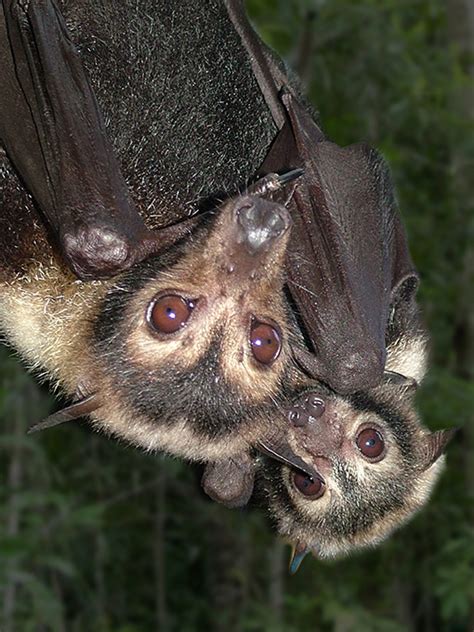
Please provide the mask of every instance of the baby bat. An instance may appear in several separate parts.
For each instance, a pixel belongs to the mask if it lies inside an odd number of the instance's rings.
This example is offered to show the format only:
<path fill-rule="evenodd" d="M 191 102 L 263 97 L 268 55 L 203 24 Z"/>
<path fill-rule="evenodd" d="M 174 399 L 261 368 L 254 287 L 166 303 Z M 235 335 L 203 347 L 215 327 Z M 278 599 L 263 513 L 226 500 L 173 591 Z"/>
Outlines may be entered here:
<path fill-rule="evenodd" d="M 321 384 L 300 396 L 289 409 L 290 443 L 296 454 L 316 469 L 321 478 L 313 479 L 306 474 L 280 466 L 268 460 L 260 470 L 260 487 L 278 531 L 294 545 L 290 569 L 295 572 L 306 553 L 311 552 L 318 557 L 340 556 L 359 548 L 378 544 L 410 518 L 426 501 L 443 465 L 442 453 L 455 430 L 443 430 L 431 433 L 422 427 L 414 407 L 416 386 L 424 377 L 426 360 L 426 339 L 413 298 L 408 303 L 403 295 L 394 307 L 387 331 L 387 366 L 393 373 L 393 381 L 387 380 L 375 388 L 346 395 L 337 394 Z M 410 378 L 404 381 L 399 379 L 400 374 Z"/>
<path fill-rule="evenodd" d="M 0 96 L 0 138 L 6 153 L 0 168 L 2 198 L 2 246 L 0 320 L 7 337 L 32 366 L 45 373 L 78 402 L 48 421 L 53 424 L 88 413 L 97 427 L 148 449 L 162 449 L 187 458 L 217 462 L 204 476 L 208 493 L 233 505 L 242 504 L 251 494 L 255 463 L 247 454 L 255 446 L 290 465 L 304 481 L 329 488 L 330 477 L 307 452 L 307 432 L 290 425 L 282 411 L 304 406 L 309 393 L 323 397 L 328 410 L 358 407 L 349 394 L 375 387 L 384 392 L 385 338 L 391 309 L 395 315 L 400 295 L 413 299 L 415 275 L 393 201 L 386 168 L 376 153 L 364 147 L 342 149 L 325 139 L 282 72 L 249 29 L 239 3 L 208 2 L 203 9 L 190 2 L 155 3 L 152 9 L 125 2 L 99 8 L 89 2 L 63 3 L 66 20 L 82 55 L 78 56 L 57 6 L 49 0 L 32 3 L 3 0 L 0 24 L 0 60 L 5 71 L 5 89 Z M 262 461 L 271 512 L 278 518 L 291 514 L 295 520 L 279 526 L 299 547 L 315 549 L 312 520 L 300 521 L 301 512 L 280 478 L 291 474 Z M 285 177 L 270 176 L 247 194 L 233 198 L 218 211 L 180 222 L 248 180 L 260 167 L 263 172 L 287 173 L 304 166 L 305 174 L 278 198 Z M 438 457 L 445 442 L 420 431 L 409 436 L 427 452 Z M 305 331 L 302 336 L 283 288 L 286 279 Z M 201 36 L 196 48 L 196 36 L 175 38 L 181 25 L 193 24 Z M 438 466 L 420 469 L 426 488 L 439 470 Z M 360 173 L 359 186 L 347 187 L 348 174 Z M 407 347 L 399 353 L 410 355 L 412 332 L 406 329 Z M 38 220 L 37 209 L 48 227 L 49 235 Z M 388 356 L 387 369 L 396 369 Z"/>

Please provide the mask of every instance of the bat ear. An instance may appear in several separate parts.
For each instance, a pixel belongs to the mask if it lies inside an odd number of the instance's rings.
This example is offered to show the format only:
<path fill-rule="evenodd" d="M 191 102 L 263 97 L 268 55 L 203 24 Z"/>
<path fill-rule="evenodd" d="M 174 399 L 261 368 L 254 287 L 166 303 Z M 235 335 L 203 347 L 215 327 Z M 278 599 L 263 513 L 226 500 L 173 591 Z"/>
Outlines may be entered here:
<path fill-rule="evenodd" d="M 247 453 L 239 459 L 230 459 L 213 463 L 209 463 L 206 467 L 201 482 L 202 487 L 207 495 L 217 502 L 221 503 L 230 508 L 240 507 L 246 505 L 253 493 L 256 464 Z"/>
<path fill-rule="evenodd" d="M 444 453 L 446 447 L 458 430 L 457 428 L 452 428 L 450 429 L 441 430 L 426 434 L 424 441 L 421 444 L 419 450 L 419 457 L 420 469 L 424 471 L 437 461 L 440 456 Z"/>
<path fill-rule="evenodd" d="M 392 304 L 396 304 L 400 302 L 410 302 L 415 296 L 419 286 L 419 278 L 415 271 L 407 274 L 401 279 L 397 283 L 392 290 L 391 300 Z"/>
<path fill-rule="evenodd" d="M 50 428 L 76 419 L 88 415 L 101 406 L 97 393 L 82 398 L 65 408 L 49 416 L 43 420 L 33 425 L 28 429 L 27 434 L 30 434 Z"/>

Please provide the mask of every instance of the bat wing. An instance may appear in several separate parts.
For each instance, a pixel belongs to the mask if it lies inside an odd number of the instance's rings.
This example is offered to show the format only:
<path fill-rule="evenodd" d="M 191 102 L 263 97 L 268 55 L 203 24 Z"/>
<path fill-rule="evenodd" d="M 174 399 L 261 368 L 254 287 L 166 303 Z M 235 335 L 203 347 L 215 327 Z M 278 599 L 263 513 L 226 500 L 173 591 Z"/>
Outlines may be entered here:
<path fill-rule="evenodd" d="M 18 172 L 52 230 L 71 269 L 81 278 L 95 278 L 109 276 L 129 267 L 135 262 L 164 248 L 187 232 L 195 220 L 154 232 L 148 230 L 128 194 L 127 187 L 112 146 L 108 139 L 103 118 L 81 60 L 71 40 L 64 20 L 53 0 L 2 0 L 0 16 L 0 62 L 3 80 L 0 95 L 0 139 Z"/>
<path fill-rule="evenodd" d="M 288 286 L 306 333 L 311 351 L 294 348 L 295 359 L 309 373 L 343 394 L 373 387 L 382 380 L 386 355 L 385 334 L 393 297 L 409 277 L 415 281 L 408 285 L 414 290 L 417 277 L 409 255 L 405 234 L 398 214 L 388 167 L 376 151 L 363 144 L 342 148 L 328 140 L 297 96 L 282 72 L 259 44 L 258 38 L 249 25 L 240 0 L 228 0 L 229 12 L 254 64 L 256 78 L 280 130 L 260 170 L 261 174 L 303 168 L 304 174 L 299 180 L 289 206 L 293 221 L 292 234 L 287 257 Z"/>

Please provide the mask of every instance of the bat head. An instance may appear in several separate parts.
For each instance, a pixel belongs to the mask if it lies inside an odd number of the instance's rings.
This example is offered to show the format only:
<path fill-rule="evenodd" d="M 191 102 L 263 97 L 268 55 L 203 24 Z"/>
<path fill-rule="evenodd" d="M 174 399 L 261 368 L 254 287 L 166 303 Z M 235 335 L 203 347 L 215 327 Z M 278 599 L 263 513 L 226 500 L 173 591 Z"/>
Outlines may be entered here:
<path fill-rule="evenodd" d="M 431 433 L 422 427 L 414 408 L 415 385 L 423 378 L 426 352 L 425 340 L 421 337 L 411 339 L 406 335 L 397 337 L 387 350 L 392 372 L 386 381 L 374 389 L 345 396 L 338 395 L 322 385 L 312 388 L 298 397 L 288 409 L 289 443 L 294 452 L 317 471 L 320 477 L 316 479 L 294 468 L 290 468 L 268 461 L 260 471 L 262 487 L 270 513 L 280 533 L 295 546 L 291 569 L 296 570 L 305 553 L 311 551 L 317 557 L 332 557 L 346 554 L 356 549 L 378 544 L 409 519 L 426 501 L 442 469 L 442 452 L 455 431 L 448 430 Z M 402 374 L 410 376 L 404 380 L 400 378 Z"/>
<path fill-rule="evenodd" d="M 275 398 L 280 397 L 288 380 L 289 351 L 287 314 L 283 292 L 283 266 L 290 225 L 289 215 L 284 206 L 255 195 L 243 195 L 229 201 L 188 239 L 164 255 L 142 263 L 120 277 L 117 283 L 107 292 L 94 326 L 94 382 L 101 407 L 92 415 L 95 423 L 107 430 L 149 450 L 162 449 L 193 459 L 213 460 L 218 455 L 241 452 L 257 439 L 266 422 L 270 423 L 275 413 Z"/>

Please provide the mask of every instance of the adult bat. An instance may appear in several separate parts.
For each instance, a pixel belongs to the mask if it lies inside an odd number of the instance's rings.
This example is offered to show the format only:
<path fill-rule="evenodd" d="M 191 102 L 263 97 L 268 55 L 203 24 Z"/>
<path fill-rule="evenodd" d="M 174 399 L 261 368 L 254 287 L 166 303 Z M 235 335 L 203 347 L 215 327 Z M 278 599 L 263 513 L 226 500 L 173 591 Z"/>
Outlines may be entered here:
<path fill-rule="evenodd" d="M 233 505 L 245 502 L 251 491 L 255 462 L 247 453 L 255 446 L 290 465 L 309 479 L 326 484 L 313 461 L 297 443 L 283 411 L 317 386 L 342 394 L 382 382 L 388 314 L 403 296 L 410 305 L 415 278 L 394 204 L 386 168 L 377 153 L 365 148 L 341 149 L 325 140 L 281 70 L 250 31 L 239 4 L 211 2 L 199 7 L 190 2 L 155 3 L 152 12 L 134 1 L 98 7 L 88 2 L 62 4 L 66 24 L 54 1 L 18 2 L 2 1 L 0 60 L 7 79 L 0 100 L 0 137 L 6 153 L 2 163 L 2 329 L 31 365 L 44 371 L 77 402 L 48 421 L 50 425 L 88 413 L 96 426 L 148 449 L 162 449 L 190 458 L 215 462 L 205 476 L 207 491 Z M 253 190 L 226 203 L 219 212 L 181 222 L 198 209 L 215 208 L 215 199 L 247 182 L 258 169 L 285 174 L 303 166 L 305 173 L 295 185 L 277 190 L 286 177 L 270 176 Z M 286 277 L 304 327 L 303 336 L 282 288 Z M 232 459 L 223 490 L 220 459 Z M 419 435 L 421 445 L 432 445 L 432 434 Z M 123 24 L 141 36 L 123 38 Z M 347 187 L 348 176 L 357 173 L 357 186 Z M 353 344 L 345 328 L 354 327 Z M 89 282 L 121 272 L 110 280 Z"/>
<path fill-rule="evenodd" d="M 149 449 L 162 449 L 193 459 L 212 460 L 218 455 L 242 454 L 265 437 L 265 446 L 273 449 L 278 426 L 275 420 L 280 400 L 309 381 L 292 365 L 289 348 L 291 316 L 283 295 L 283 266 L 291 219 L 284 205 L 265 199 L 300 172 L 284 176 L 272 175 L 222 206 L 222 210 L 187 220 L 199 207 L 213 207 L 223 191 L 235 190 L 263 159 L 274 131 L 244 50 L 222 3 L 214 2 L 203 8 L 191 3 L 158 3 L 150 16 L 161 44 L 154 62 L 150 62 L 149 38 L 123 39 L 121 25 L 137 23 L 144 30 L 141 5 L 126 3 L 93 11 L 89 3 L 63 3 L 69 30 L 57 4 L 49 0 L 32 3 L 6 1 L 2 2 L 1 60 L 7 84 L 0 101 L 0 137 L 6 153 L 2 166 L 2 284 L 1 317 L 3 331 L 30 364 L 44 372 L 75 401 L 39 426 L 44 428 L 88 413 L 97 426 Z M 193 91 L 194 117 L 182 105 L 182 99 L 168 94 L 170 65 L 180 67 L 180 55 L 187 60 L 187 72 L 202 78 Z M 115 53 L 108 62 L 131 56 L 136 60 L 131 74 L 122 62 L 121 72 L 112 72 L 92 55 L 90 70 L 99 90 L 96 96 L 84 66 L 94 47 L 105 41 Z M 230 50 L 223 60 L 224 83 L 205 66 L 222 46 L 221 24 L 225 24 Z M 135 124 L 111 130 L 117 148 L 108 139 L 99 99 L 109 106 L 117 125 L 137 111 Z M 177 35 L 193 24 L 203 32 L 197 56 L 195 35 L 180 41 L 180 52 L 176 52 Z M 70 31 L 78 33 L 84 28 L 82 57 L 71 41 Z M 115 152 L 121 155 L 135 200 L 129 195 Z M 205 116 L 198 105 L 203 84 L 214 100 L 205 103 Z M 120 268 L 124 272 L 110 280 L 90 282 L 91 277 L 108 277 Z M 288 459 L 287 446 L 281 446 L 280 458 Z M 84 24 L 84 15 L 95 16 L 92 24 Z M 222 137 L 231 128 L 237 130 L 232 138 Z M 293 462 L 305 469 L 305 464 L 294 455 Z M 163 254 L 139 261 L 150 252 Z M 249 137 L 259 140 L 249 149 Z M 155 103 L 161 108 L 159 117 L 153 109 Z M 221 137 L 208 134 L 211 126 Z M 20 114 L 23 126 L 14 124 Z M 233 93 L 238 80 L 238 99 Z"/>

